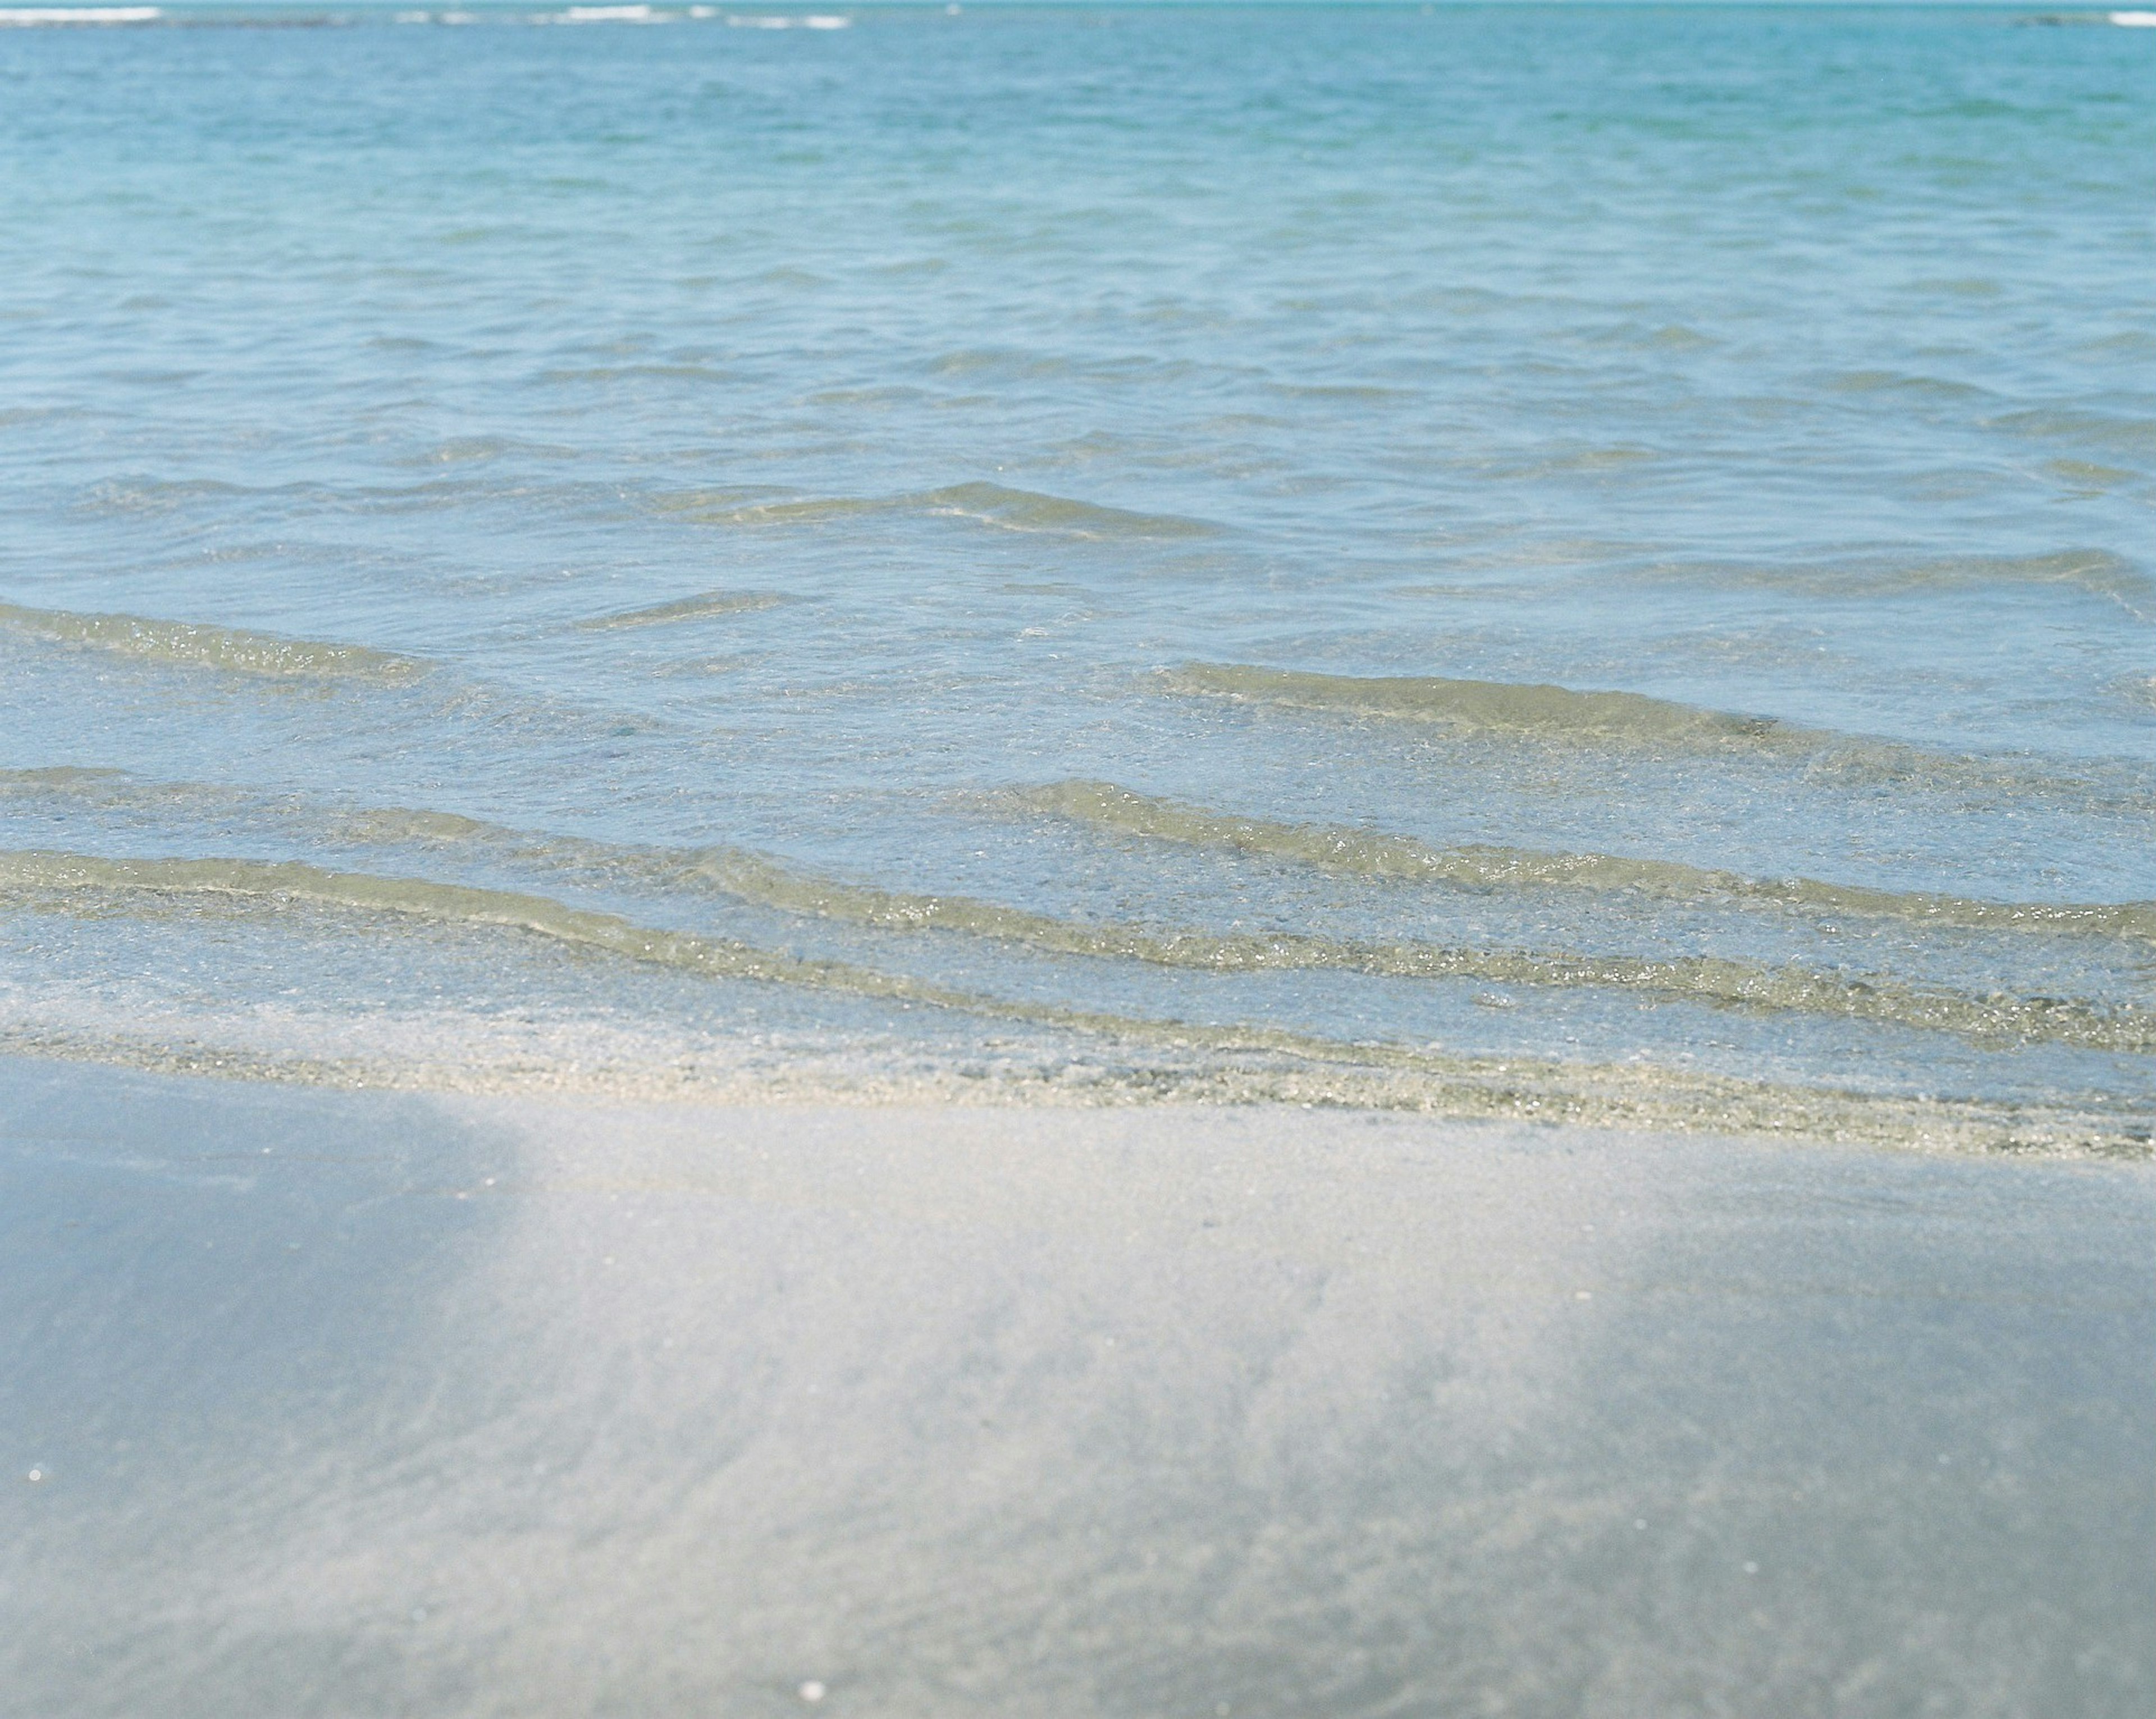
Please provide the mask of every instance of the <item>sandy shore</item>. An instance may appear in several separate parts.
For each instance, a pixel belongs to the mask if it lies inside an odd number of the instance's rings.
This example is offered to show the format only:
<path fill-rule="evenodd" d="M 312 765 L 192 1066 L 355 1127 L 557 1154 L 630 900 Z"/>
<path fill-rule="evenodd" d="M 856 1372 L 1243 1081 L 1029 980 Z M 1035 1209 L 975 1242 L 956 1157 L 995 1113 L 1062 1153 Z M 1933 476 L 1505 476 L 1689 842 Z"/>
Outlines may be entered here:
<path fill-rule="evenodd" d="M 2147 1714 L 2156 1675 L 2156 1169 L 1984 1160 L 1273 1108 L 1061 1111 L 607 1106 L 278 1088 L 0 1059 L 0 1711 L 11 1715 L 857 1715 Z"/>

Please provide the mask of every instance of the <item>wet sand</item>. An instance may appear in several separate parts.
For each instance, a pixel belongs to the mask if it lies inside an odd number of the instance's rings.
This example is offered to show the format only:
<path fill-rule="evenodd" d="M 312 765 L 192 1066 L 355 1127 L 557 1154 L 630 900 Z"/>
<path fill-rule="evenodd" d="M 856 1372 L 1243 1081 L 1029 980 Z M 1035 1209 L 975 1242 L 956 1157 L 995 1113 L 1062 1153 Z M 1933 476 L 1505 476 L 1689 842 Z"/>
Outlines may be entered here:
<path fill-rule="evenodd" d="M 1284 1109 L 654 1108 L 256 1086 L 0 1059 L 0 1711 L 10 1715 L 971 1715 L 2147 1714 L 2156 1677 L 2156 1168 L 1980 1159 Z"/>

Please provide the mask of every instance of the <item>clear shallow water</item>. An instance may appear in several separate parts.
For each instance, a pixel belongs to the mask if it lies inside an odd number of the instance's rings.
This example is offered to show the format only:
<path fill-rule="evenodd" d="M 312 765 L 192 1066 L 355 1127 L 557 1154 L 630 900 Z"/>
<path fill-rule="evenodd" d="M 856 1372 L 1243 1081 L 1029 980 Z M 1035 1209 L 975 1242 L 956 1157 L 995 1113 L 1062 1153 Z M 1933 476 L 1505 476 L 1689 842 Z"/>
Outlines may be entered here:
<path fill-rule="evenodd" d="M 2145 1139 L 2156 1091 L 2156 33 L 1994 11 L 1211 9 L 857 12 L 780 30 L 723 13 L 559 27 L 565 13 L 223 13 L 175 9 L 140 27 L 0 30 L 0 1019 L 11 1044 L 321 1078 L 598 1085 L 1270 1095 L 2029 1141 Z"/>

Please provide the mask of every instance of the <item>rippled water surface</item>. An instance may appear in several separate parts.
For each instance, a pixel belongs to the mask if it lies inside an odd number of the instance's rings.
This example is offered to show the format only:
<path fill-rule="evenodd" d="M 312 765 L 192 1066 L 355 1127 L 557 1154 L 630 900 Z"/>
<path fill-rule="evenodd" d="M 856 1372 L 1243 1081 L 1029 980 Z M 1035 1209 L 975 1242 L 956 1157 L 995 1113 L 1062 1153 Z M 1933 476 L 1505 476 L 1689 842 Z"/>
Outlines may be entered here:
<path fill-rule="evenodd" d="M 341 13 L 173 8 L 138 23 L 0 28 L 0 1029 L 11 1046 L 305 1077 L 609 1088 L 1282 1096 L 2017 1142 L 2146 1143 L 2156 1080 L 2156 31 L 2000 10 L 875 9 L 819 15 L 661 8 Z"/>

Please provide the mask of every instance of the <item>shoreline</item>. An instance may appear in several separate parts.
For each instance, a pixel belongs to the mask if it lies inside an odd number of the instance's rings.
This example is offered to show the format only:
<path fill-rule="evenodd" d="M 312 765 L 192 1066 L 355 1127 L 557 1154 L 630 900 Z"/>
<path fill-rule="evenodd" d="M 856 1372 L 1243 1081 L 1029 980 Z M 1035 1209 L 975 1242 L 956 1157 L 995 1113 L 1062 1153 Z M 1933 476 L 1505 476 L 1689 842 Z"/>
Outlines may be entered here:
<path fill-rule="evenodd" d="M 1044 1060 L 765 1051 L 759 1063 L 700 1065 L 692 1060 L 578 1065 L 526 1058 L 434 1063 L 362 1054 L 337 1058 L 234 1045 L 0 1029 L 0 1057 L 185 1079 L 223 1080 L 297 1090 L 636 1106 L 879 1108 L 910 1106 L 1040 1111 L 1239 1108 L 1371 1111 L 1448 1122 L 1743 1137 L 1791 1144 L 1860 1147 L 1964 1157 L 2133 1162 L 2156 1160 L 2156 1110 L 2081 1093 L 2053 1106 L 1944 1095 L 1907 1096 L 1738 1078 L 1647 1064 L 1557 1063 L 1531 1059 L 1429 1053 L 1418 1068 L 1257 1051 L 1248 1056 L 1150 1062 L 1116 1058 L 1114 1051 L 1145 1049 L 1104 1040 L 1093 1055 Z"/>

